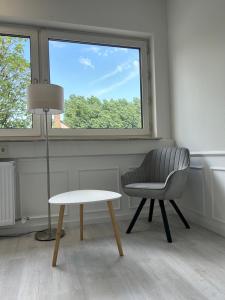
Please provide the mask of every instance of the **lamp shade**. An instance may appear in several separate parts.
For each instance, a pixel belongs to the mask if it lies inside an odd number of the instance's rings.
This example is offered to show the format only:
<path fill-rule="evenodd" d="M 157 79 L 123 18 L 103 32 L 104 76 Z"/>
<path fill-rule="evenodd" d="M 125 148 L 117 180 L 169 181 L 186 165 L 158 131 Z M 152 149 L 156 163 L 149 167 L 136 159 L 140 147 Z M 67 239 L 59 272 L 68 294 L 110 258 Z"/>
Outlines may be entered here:
<path fill-rule="evenodd" d="M 64 101 L 64 97 L 63 88 L 57 85 L 51 84 L 31 84 L 27 89 L 27 108 L 29 112 L 36 114 L 43 114 L 46 112 L 51 115 L 58 114 L 63 112 Z"/>

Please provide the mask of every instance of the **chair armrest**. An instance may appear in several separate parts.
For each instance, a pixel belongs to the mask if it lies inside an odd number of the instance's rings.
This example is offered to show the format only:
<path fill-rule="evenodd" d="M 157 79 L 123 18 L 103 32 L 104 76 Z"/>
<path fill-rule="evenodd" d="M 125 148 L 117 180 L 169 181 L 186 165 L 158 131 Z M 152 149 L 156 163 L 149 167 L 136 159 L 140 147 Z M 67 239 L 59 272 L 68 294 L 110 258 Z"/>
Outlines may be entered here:
<path fill-rule="evenodd" d="M 165 189 L 167 190 L 167 194 L 170 195 L 174 195 L 171 197 L 175 198 L 175 197 L 179 198 L 182 194 L 184 190 L 188 176 L 188 173 L 189 167 L 186 168 L 181 170 L 177 170 L 173 171 L 167 176 L 165 184 Z"/>
<path fill-rule="evenodd" d="M 144 181 L 144 173 L 142 168 L 140 167 L 138 168 L 137 168 L 131 171 L 127 172 L 121 176 L 122 187 L 123 186 L 124 186 L 128 184 L 142 182 Z"/>

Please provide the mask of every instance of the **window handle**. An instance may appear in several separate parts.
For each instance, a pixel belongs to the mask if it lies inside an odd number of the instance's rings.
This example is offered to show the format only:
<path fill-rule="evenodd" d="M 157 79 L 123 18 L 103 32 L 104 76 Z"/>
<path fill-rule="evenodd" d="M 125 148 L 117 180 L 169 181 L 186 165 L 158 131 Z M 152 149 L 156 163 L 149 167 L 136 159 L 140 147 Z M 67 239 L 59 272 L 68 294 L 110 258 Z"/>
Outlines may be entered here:
<path fill-rule="evenodd" d="M 32 83 L 34 84 L 38 84 L 38 79 L 37 78 L 33 78 Z"/>

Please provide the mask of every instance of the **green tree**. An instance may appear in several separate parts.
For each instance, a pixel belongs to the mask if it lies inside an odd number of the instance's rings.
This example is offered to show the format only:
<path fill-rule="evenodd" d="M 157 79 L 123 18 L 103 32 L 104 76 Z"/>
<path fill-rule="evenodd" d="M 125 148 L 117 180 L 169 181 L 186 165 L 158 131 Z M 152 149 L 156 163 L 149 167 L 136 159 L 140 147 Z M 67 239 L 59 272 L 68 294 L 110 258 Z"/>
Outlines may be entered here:
<path fill-rule="evenodd" d="M 31 74 L 30 68 L 30 64 L 24 57 L 24 50 L 25 40 L 24 38 L 5 36 L 0 36 L 0 128 L 28 128 L 32 126 L 32 117 L 26 111 L 25 91 L 30 82 Z"/>
<path fill-rule="evenodd" d="M 64 124 L 71 128 L 137 128 L 141 128 L 141 107 L 139 98 L 134 98 L 132 102 L 125 99 L 118 99 L 104 100 L 102 101 L 96 97 L 92 96 L 93 97 L 86 98 L 82 96 L 71 95 L 68 100 L 65 101 Z"/>

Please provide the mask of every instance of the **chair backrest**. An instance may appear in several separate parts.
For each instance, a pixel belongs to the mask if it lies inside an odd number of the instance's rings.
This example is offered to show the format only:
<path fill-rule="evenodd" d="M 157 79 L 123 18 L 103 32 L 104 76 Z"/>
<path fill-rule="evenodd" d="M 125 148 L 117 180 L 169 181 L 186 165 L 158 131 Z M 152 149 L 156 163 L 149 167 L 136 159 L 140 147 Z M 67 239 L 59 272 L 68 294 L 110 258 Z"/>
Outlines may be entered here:
<path fill-rule="evenodd" d="M 169 174 L 173 171 L 187 168 L 190 164 L 190 157 L 189 150 L 185 148 L 171 147 L 165 147 L 150 151 L 146 156 L 141 166 L 145 174 L 146 180 L 152 182 L 164 182 Z"/>

